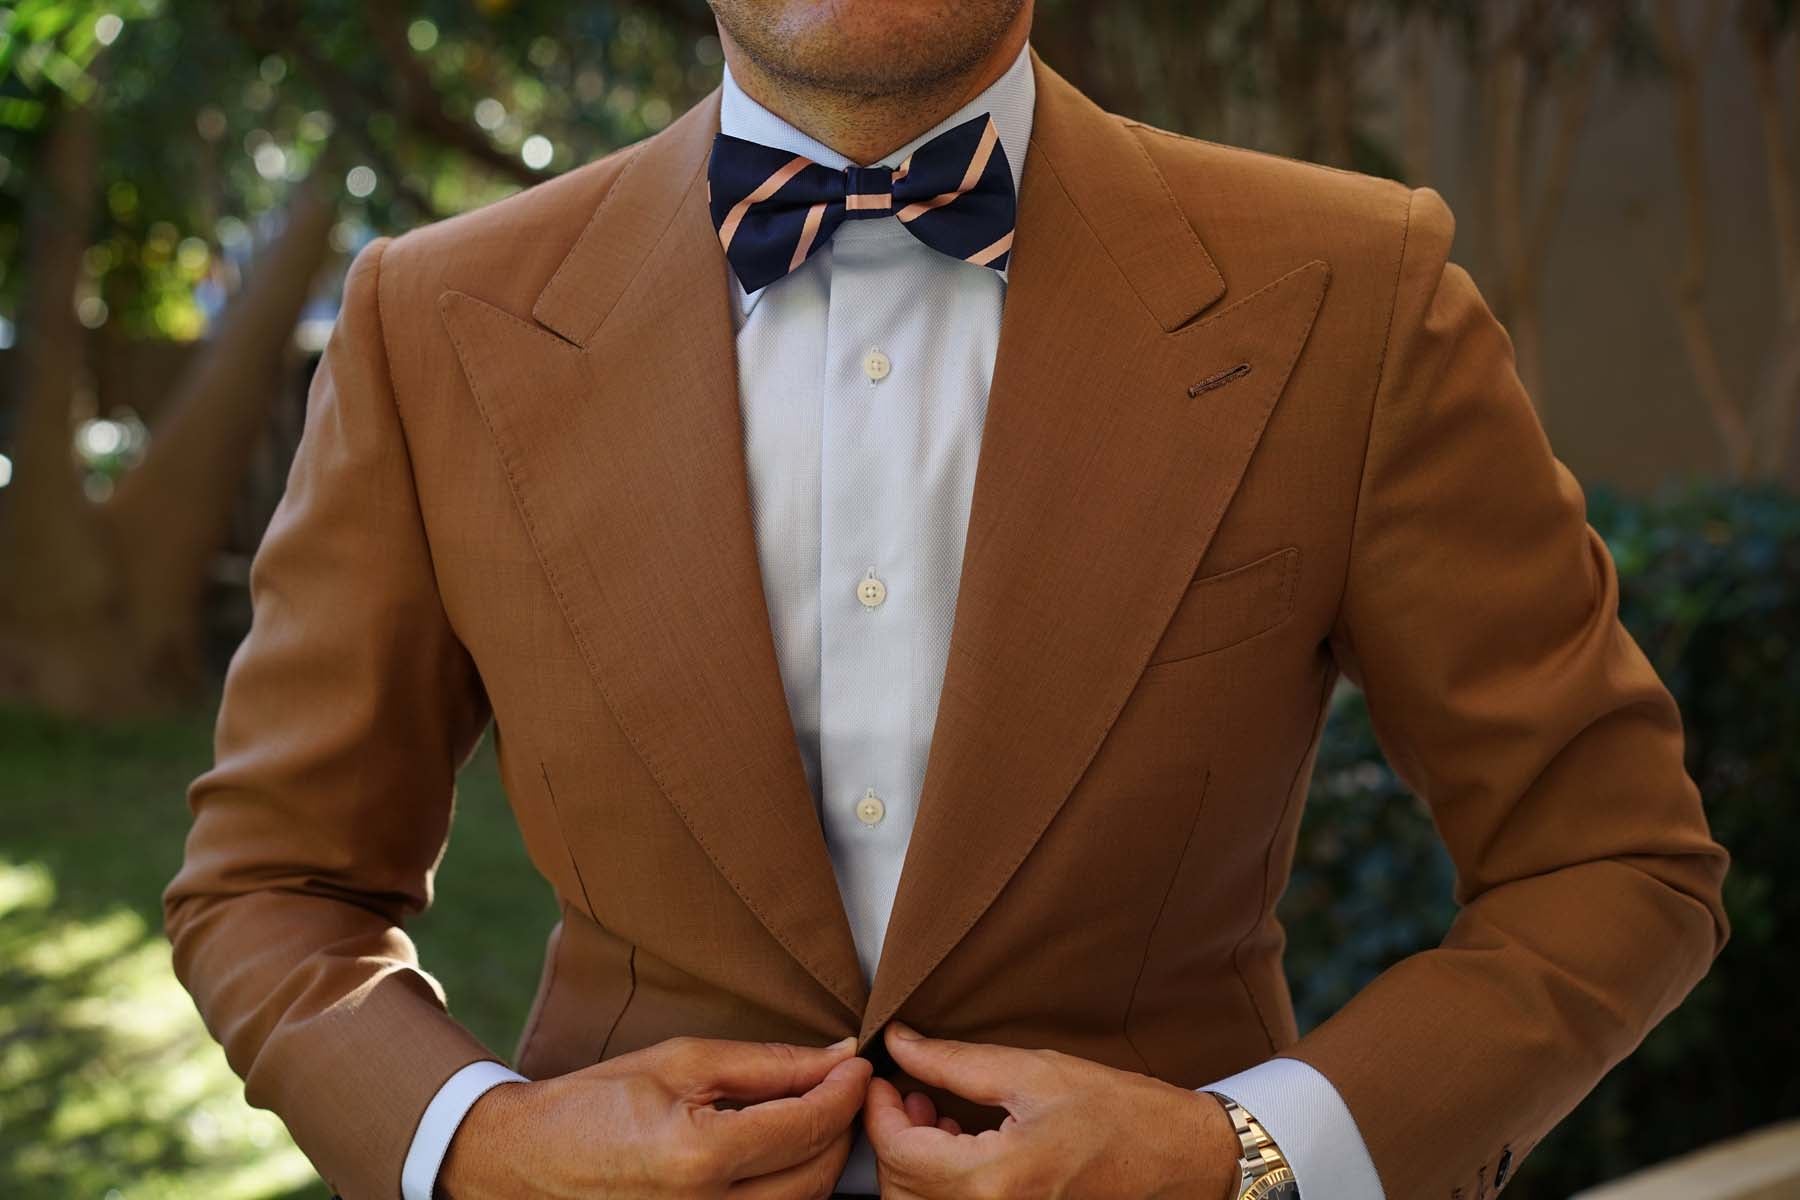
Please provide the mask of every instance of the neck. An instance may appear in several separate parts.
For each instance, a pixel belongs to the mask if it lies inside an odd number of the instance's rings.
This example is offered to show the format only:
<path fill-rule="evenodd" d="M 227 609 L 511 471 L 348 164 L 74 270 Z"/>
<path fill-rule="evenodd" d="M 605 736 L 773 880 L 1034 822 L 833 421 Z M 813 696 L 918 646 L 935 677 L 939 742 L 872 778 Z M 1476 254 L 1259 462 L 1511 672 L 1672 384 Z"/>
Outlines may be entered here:
<path fill-rule="evenodd" d="M 935 83 L 929 91 L 871 95 L 813 86 L 764 71 L 720 28 L 721 43 L 731 74 L 746 95 L 795 127 L 858 165 L 870 165 L 928 130 L 987 88 L 1011 66 L 1028 38 L 1030 10 L 1030 6 L 980 62 L 967 71 Z"/>

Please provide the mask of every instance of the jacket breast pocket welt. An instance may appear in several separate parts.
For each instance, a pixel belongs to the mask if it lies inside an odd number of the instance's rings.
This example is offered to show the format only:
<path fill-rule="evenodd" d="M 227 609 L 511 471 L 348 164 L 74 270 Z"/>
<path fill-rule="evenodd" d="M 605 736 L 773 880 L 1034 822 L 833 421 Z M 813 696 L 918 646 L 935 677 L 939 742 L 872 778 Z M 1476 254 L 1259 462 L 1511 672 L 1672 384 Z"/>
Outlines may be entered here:
<path fill-rule="evenodd" d="M 1192 580 L 1163 635 L 1151 654 L 1148 666 L 1176 662 L 1230 647 L 1278 626 L 1291 614 L 1297 586 L 1300 548 L 1287 545 L 1243 565 Z"/>

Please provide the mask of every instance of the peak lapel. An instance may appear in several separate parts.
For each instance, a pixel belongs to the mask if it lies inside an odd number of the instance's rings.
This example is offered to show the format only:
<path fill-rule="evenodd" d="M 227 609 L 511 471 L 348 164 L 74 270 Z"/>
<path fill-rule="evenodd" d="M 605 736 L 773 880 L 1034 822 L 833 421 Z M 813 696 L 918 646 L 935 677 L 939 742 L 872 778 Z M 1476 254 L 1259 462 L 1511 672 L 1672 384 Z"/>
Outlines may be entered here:
<path fill-rule="evenodd" d="M 564 262 L 536 300 L 533 325 L 466 293 L 446 291 L 439 304 L 472 389 L 505 464 L 517 504 L 587 666 L 621 728 L 712 861 L 777 940 L 855 1015 L 868 995 L 798 750 L 775 655 L 749 506 L 726 266 L 706 209 L 704 168 L 719 109 L 716 91 L 633 153 Z"/>
<path fill-rule="evenodd" d="M 1225 293 L 1223 278 L 1134 134 L 1037 60 L 1037 96 L 998 352 L 984 430 L 947 667 L 916 821 L 861 1034 L 870 1039 L 988 908 L 1060 809 L 1113 723 L 1203 556 L 1311 327 L 1329 274 L 1323 262 L 1308 263 L 1210 315 L 1193 320 Z M 1195 383 L 1226 380 L 1189 395 Z"/>

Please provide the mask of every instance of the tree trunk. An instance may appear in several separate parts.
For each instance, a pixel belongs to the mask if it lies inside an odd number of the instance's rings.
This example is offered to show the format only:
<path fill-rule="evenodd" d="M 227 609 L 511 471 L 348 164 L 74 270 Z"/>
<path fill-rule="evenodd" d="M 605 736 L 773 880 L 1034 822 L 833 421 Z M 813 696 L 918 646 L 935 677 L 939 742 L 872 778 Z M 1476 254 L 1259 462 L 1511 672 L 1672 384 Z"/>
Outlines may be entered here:
<path fill-rule="evenodd" d="M 1699 63 L 1711 36 L 1703 30 L 1700 51 L 1691 50 L 1680 24 L 1680 13 L 1674 0 L 1659 0 L 1655 10 L 1655 32 L 1670 76 L 1675 122 L 1675 145 L 1684 194 L 1685 255 L 1682 270 L 1674 282 L 1675 304 L 1682 335 L 1699 390 L 1712 415 L 1724 449 L 1728 476 L 1743 481 L 1750 473 L 1754 447 L 1743 402 L 1726 379 L 1704 308 L 1707 255 L 1706 214 L 1706 170 L 1704 161 Z M 1713 4 L 1707 29 L 1713 27 L 1722 8 Z"/>
<path fill-rule="evenodd" d="M 1491 98 L 1493 106 L 1492 186 L 1497 276 L 1500 283 L 1494 307 L 1514 343 L 1517 370 L 1528 394 L 1541 410 L 1544 404 L 1534 263 L 1526 229 L 1525 126 L 1529 101 L 1526 86 L 1527 63 L 1520 35 L 1509 36 L 1494 63 Z"/>
<path fill-rule="evenodd" d="M 1404 120 L 1405 118 L 1403 160 L 1407 183 L 1412 186 L 1430 186 L 1433 181 L 1433 83 L 1431 73 L 1432 27 L 1427 13 L 1421 8 L 1406 19 L 1403 33 L 1402 64 Z"/>
<path fill-rule="evenodd" d="M 10 490 L 0 542 L 10 569 L 0 573 L 0 694 L 72 714 L 100 715 L 153 707 L 189 697 L 201 682 L 199 613 L 209 566 L 228 529 L 231 508 L 261 432 L 285 347 L 326 253 L 337 206 L 328 189 L 337 167 L 324 167 L 294 192 L 283 233 L 259 257 L 218 331 L 177 383 L 144 461 L 123 478 L 110 499 L 98 505 L 86 499 L 72 464 L 69 415 L 83 337 L 71 304 L 94 194 L 92 124 L 71 109 L 52 132 L 43 175 L 57 199 L 35 212 L 31 244 L 36 248 L 24 413 L 19 441 L 18 487 Z"/>
<path fill-rule="evenodd" d="M 1358 51 L 1354 41 L 1352 12 L 1348 0 L 1320 0 L 1317 14 L 1320 25 L 1316 32 L 1314 53 L 1319 61 L 1317 94 L 1320 162 L 1345 169 L 1353 169 L 1355 165 L 1356 60 Z"/>
<path fill-rule="evenodd" d="M 1281 134 L 1280 153 L 1295 158 L 1313 160 L 1319 158 L 1321 99 L 1320 59 L 1315 47 L 1309 45 L 1304 27 L 1305 14 L 1298 5 L 1272 4 L 1265 7 L 1261 34 L 1270 61 L 1270 99 Z"/>
<path fill-rule="evenodd" d="M 106 665 L 88 635 L 108 622 L 117 596 L 104 538 L 85 497 L 72 452 L 71 401 L 83 383 L 81 355 L 86 334 L 76 317 L 74 299 L 94 212 L 98 150 L 95 116 L 90 106 L 64 101 L 53 113 L 42 144 L 25 225 L 27 295 L 21 323 L 22 344 L 18 423 L 14 443 L 15 476 L 0 510 L 0 648 L 0 695 L 30 695 L 62 709 L 83 707 L 89 678 Z"/>
<path fill-rule="evenodd" d="M 337 204 L 320 177 L 328 168 L 298 185 L 287 210 L 285 229 L 252 265 L 246 286 L 230 307 L 220 329 L 177 384 L 161 425 L 153 432 L 145 460 L 123 479 L 103 513 L 117 534 L 118 564 L 129 606 L 130 635 L 139 661 L 157 692 L 186 695 L 201 683 L 199 611 L 209 564 L 228 532 L 231 508 L 267 417 L 284 351 L 327 252 Z"/>
<path fill-rule="evenodd" d="M 1793 160 L 1789 153 L 1781 93 L 1775 65 L 1776 31 L 1773 13 L 1763 6 L 1746 6 L 1743 31 L 1750 61 L 1750 78 L 1759 113 L 1778 272 L 1781 315 L 1774 346 L 1760 372 L 1753 418 L 1757 456 L 1751 470 L 1758 479 L 1780 480 L 1789 459 L 1800 402 L 1800 202 L 1797 198 Z"/>

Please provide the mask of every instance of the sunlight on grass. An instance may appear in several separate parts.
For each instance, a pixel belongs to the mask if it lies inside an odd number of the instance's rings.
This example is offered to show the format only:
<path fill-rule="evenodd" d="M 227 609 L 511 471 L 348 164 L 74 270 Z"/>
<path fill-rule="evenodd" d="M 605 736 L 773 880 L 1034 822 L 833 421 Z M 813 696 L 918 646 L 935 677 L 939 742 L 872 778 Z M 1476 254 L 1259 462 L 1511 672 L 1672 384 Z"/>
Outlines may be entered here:
<path fill-rule="evenodd" d="M 168 945 L 139 913 L 124 907 L 80 919 L 58 911 L 53 873 L 42 863 L 0 860 L 0 1078 L 0 1177 L 9 1198 L 118 1197 L 122 1200 L 157 1200 L 203 1196 L 220 1200 L 255 1200 L 292 1195 L 317 1178 L 276 1117 L 243 1103 L 242 1088 L 172 973 Z"/>
<path fill-rule="evenodd" d="M 184 791 L 211 760 L 212 706 L 151 718 L 89 724 L 0 704 L 0 1200 L 326 1200 L 329 1194 L 274 1116 L 246 1105 L 241 1086 L 173 975 L 161 927 L 160 891 L 179 867 L 190 818 Z M 488 741 L 460 776 L 453 834 L 432 910 L 409 924 L 425 964 L 446 986 L 454 1015 L 501 1055 L 510 1051 L 526 1015 L 556 906 L 545 882 L 532 870 L 497 777 L 495 757 Z"/>

